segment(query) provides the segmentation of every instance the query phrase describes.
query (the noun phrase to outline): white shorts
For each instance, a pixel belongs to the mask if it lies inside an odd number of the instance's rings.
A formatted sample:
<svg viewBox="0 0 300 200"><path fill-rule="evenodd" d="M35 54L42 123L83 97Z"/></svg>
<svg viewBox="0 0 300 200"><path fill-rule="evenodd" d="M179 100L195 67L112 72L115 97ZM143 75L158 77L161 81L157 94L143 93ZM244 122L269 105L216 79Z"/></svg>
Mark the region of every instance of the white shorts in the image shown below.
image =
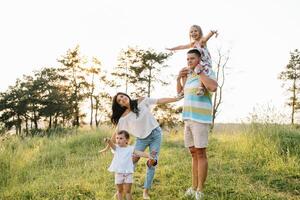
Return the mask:
<svg viewBox="0 0 300 200"><path fill-rule="evenodd" d="M208 124L197 122L190 120L186 120L188 121L184 121L184 141L185 147L191 147L193 146L197 148L206 148L208 145L208 136L209 128L210 124Z"/></svg>
<svg viewBox="0 0 300 200"><path fill-rule="evenodd" d="M131 183L133 183L133 173L115 173L115 184Z"/></svg>

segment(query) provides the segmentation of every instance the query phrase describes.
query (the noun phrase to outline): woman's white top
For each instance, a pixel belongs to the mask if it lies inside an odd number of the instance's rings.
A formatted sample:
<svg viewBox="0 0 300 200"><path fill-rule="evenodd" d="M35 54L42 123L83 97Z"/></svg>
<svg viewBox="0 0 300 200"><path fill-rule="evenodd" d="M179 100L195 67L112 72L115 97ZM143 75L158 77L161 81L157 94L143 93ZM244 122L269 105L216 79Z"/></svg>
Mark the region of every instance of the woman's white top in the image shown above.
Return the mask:
<svg viewBox="0 0 300 200"><path fill-rule="evenodd" d="M127 115L120 118L117 127L117 131L124 130L125 130L134 136L142 139L147 137L151 133L153 129L157 128L159 125L157 121L151 112L151 105L153 105L157 103L157 99L156 99L145 97L142 101L138 103L139 114L138 116L134 113L131 110Z"/></svg>
<svg viewBox="0 0 300 200"><path fill-rule="evenodd" d="M134 150L134 146L121 147L117 145L116 144L116 148L114 152L114 156L111 164L109 168L107 169L111 172L120 173L133 173L134 169L133 161L132 158Z"/></svg>

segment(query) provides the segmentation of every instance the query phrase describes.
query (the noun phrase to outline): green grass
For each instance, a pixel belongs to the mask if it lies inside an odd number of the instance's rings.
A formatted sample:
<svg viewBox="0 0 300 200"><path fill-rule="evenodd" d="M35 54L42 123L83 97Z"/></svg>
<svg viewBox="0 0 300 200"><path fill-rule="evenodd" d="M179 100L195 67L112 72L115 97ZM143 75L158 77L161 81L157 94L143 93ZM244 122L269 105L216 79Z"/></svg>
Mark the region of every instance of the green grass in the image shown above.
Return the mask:
<svg viewBox="0 0 300 200"><path fill-rule="evenodd" d="M82 129L75 134L59 135L47 137L20 138L12 137L0 143L0 199L96 199L107 200L111 199L115 191L113 174L107 171L113 155L109 152L102 156L98 155L98 150L104 147L103 138L110 135L110 130L88 130ZM279 199L300 199L300 130L288 126L253 124L247 127L233 130L220 131L210 135L210 142L208 150L209 164L209 172L205 189L205 199ZM165 131L159 164L151 193L152 200L172 200L176 199L189 200L182 195L191 184L191 159L188 151L183 146L183 139L182 132L169 134ZM141 199L142 189L145 172L145 159L141 159L135 173L135 182L132 189L134 199Z"/></svg>

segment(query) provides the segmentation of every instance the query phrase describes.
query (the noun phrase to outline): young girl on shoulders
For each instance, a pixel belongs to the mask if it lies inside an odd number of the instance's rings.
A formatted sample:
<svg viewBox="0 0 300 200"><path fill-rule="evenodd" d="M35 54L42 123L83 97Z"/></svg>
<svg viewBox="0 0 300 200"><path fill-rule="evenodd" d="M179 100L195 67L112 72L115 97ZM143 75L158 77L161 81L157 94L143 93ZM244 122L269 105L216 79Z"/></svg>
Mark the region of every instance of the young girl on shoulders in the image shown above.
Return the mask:
<svg viewBox="0 0 300 200"><path fill-rule="evenodd" d="M207 42L213 35L218 36L218 34L217 30L212 30L205 36L203 36L202 28L198 25L192 25L189 32L190 42L190 43L184 45L180 45L172 48L165 48L168 50L173 51L194 48L198 49L201 55L201 60L199 64L194 70L195 74L199 74L203 71L208 70L207 68L212 68L212 63L210 54L207 47ZM199 89L196 93L201 96L205 94L205 89L202 83L200 82L201 83ZM181 91L178 95L179 99L183 97L183 91ZM183 85L184 85L186 81L186 77L183 77L182 80Z"/></svg>

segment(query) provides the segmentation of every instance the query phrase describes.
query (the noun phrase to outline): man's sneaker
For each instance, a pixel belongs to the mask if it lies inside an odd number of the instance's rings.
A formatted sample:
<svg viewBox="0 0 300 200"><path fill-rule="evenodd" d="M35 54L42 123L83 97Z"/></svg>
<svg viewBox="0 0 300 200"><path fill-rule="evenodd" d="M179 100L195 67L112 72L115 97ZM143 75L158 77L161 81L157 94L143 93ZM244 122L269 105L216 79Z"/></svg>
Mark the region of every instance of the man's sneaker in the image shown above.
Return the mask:
<svg viewBox="0 0 300 200"><path fill-rule="evenodd" d="M204 198L204 193L199 191L196 191L195 194L195 199L198 200L203 200Z"/></svg>
<svg viewBox="0 0 300 200"><path fill-rule="evenodd" d="M185 193L185 196L188 197L194 197L196 191L191 187L190 188L189 187Z"/></svg>

